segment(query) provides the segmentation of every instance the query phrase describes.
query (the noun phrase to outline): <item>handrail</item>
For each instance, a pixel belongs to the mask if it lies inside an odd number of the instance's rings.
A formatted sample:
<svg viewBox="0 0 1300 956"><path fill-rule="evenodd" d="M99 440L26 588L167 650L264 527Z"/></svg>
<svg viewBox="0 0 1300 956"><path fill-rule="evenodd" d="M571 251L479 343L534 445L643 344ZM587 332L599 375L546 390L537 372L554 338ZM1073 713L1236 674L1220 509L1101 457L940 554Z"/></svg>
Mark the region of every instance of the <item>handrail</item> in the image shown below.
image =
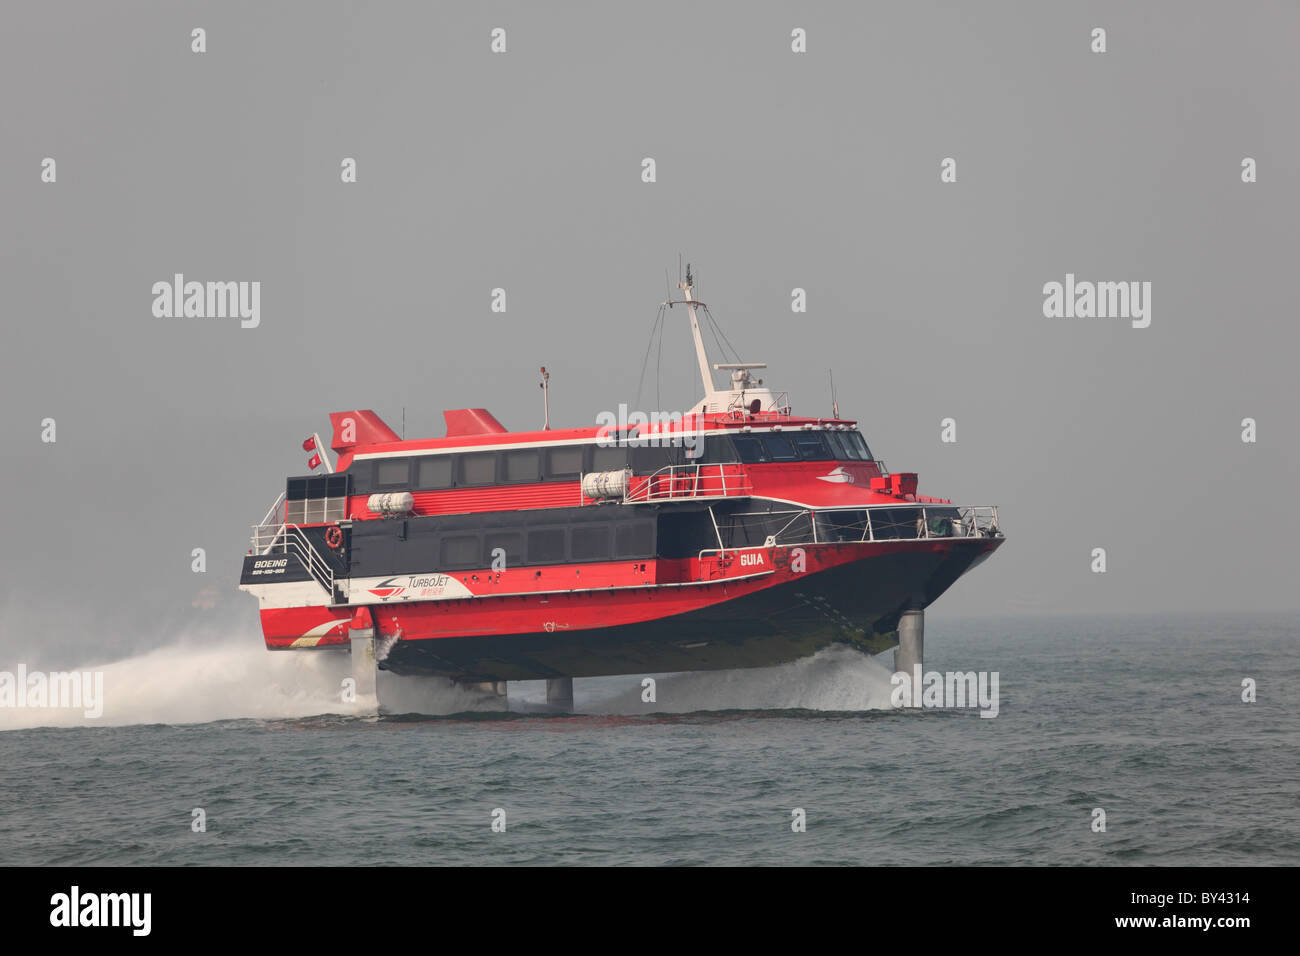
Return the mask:
<svg viewBox="0 0 1300 956"><path fill-rule="evenodd" d="M262 547L268 536L265 532L269 526L263 525L253 525L253 552L260 554L283 553L297 557L309 574L333 599L335 592L335 576L332 568L319 553L300 527L294 524L282 523L269 534L269 543Z"/></svg>
<svg viewBox="0 0 1300 956"><path fill-rule="evenodd" d="M287 493L281 492L262 520L258 524L254 526L254 550L257 550L257 544L258 530L276 526L272 519L275 515L275 522L283 522L283 518L276 515L284 502Z"/></svg>
<svg viewBox="0 0 1300 956"><path fill-rule="evenodd" d="M706 555L774 547L836 543L872 543L885 541L946 540L962 540L1001 537L997 506L931 506L911 504L802 509L759 512L738 512L732 517L759 516L774 518L791 516L774 534L767 535L764 544L701 549L696 558L703 561ZM781 540L781 535L803 516L809 516L812 535L811 539ZM820 517L838 512L864 513L862 521L827 527ZM915 521L901 523L885 520L889 512L919 511ZM931 511L940 512L933 517L948 520L947 533L940 532L941 525L931 525ZM852 532L849 536L839 537L825 533L832 530L839 533ZM887 528L894 534L884 534Z"/></svg>
<svg viewBox="0 0 1300 956"><path fill-rule="evenodd" d="M716 463L712 462L665 466L645 477L633 477L621 501L626 504L675 499L714 499L746 496L753 491L742 462Z"/></svg>

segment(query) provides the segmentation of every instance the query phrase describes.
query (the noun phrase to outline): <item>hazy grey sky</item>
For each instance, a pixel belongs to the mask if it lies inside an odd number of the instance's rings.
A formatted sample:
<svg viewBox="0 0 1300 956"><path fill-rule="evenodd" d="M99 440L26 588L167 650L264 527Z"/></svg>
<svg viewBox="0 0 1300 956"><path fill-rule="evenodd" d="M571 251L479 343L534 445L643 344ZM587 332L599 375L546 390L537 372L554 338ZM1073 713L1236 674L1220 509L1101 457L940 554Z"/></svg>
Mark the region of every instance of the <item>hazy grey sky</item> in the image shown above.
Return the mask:
<svg viewBox="0 0 1300 956"><path fill-rule="evenodd" d="M249 528L306 460L298 445L336 409L373 408L410 436L442 434L441 409L484 405L512 429L541 424L537 366L551 369L553 423L582 425L634 395L651 324L680 251L697 267L699 293L747 360L769 362L767 384L790 393L796 412L828 412L827 369L833 367L841 405L892 469L920 472L920 492L1000 507L1009 543L938 602L935 614L1296 609L1298 515L1296 259L1300 9L1294 4L656 3L639 4L229 3L5 4L0 15L0 187L6 539L0 563L0 659L30 645L111 653L163 642L195 620L229 619L259 640L255 600L234 590ZM154 318L151 286L179 272L193 280L261 281L261 321ZM1150 328L1119 319L1043 317L1043 287L1072 273L1083 280L1152 282ZM697 388L684 313L670 312L661 389L668 409L688 408ZM1092 548L1108 549L1108 573L1090 573ZM790 313L792 288L807 289L808 313ZM339 181L344 156L358 160L358 183ZM193 547L207 548L208 573L190 572ZM942 418L956 418L958 442L940 443ZM1258 443L1242 444L1242 418L1258 420ZM489 311L492 288L506 288L508 312ZM506 29L507 53L489 52L492 28ZM944 157L957 160L957 183L939 182ZM1258 183L1241 182L1242 158L1257 160ZM191 53L192 28L206 29L207 53ZM1106 28L1107 52L1091 53L1093 27ZM807 30L807 53L791 52L793 28ZM641 182L642 158L656 159L657 182ZM41 182L43 158L56 159L57 182ZM57 442L40 441L45 417L57 420ZM202 589L213 589L214 609L192 607Z"/></svg>

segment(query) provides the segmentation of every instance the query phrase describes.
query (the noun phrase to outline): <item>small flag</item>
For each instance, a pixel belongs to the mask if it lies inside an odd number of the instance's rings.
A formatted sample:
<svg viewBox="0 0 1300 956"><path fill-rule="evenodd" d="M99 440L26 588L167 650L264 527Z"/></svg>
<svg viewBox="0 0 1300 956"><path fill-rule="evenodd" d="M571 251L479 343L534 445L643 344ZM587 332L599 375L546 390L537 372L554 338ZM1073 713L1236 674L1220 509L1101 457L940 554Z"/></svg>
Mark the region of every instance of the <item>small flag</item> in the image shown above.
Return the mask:
<svg viewBox="0 0 1300 956"><path fill-rule="evenodd" d="M303 451L312 451L315 447L315 437L313 436L304 440L302 444Z"/></svg>
<svg viewBox="0 0 1300 956"><path fill-rule="evenodd" d="M321 464L321 458L319 454L315 454L309 459L308 464L309 470L313 470Z"/></svg>

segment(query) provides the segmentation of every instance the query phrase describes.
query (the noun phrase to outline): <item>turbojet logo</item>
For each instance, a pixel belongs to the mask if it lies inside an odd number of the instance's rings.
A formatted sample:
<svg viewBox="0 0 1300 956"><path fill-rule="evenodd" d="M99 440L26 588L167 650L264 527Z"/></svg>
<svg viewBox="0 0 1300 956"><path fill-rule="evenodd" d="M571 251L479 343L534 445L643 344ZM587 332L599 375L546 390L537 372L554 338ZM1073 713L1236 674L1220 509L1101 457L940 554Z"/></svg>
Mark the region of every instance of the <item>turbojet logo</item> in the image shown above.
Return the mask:
<svg viewBox="0 0 1300 956"><path fill-rule="evenodd" d="M260 323L260 281L185 282L183 274L174 274L172 282L162 281L154 283L151 290L154 296L153 315L159 318L215 318L238 317L242 328L256 328Z"/></svg>
<svg viewBox="0 0 1300 956"><path fill-rule="evenodd" d="M703 449L703 435L669 431L667 426L674 423L680 424L684 417L682 413L657 411L648 414L640 411L630 411L625 403L620 403L617 412L603 411L597 414L597 445L601 447L612 447L632 442L640 446L657 447L685 447L687 459L697 458ZM652 426L656 429L640 436L639 431Z"/></svg>
<svg viewBox="0 0 1300 956"><path fill-rule="evenodd" d="M999 672L928 672L922 677L921 664L915 664L911 676L905 672L895 672L891 678L891 704L896 708L956 708L979 707L981 718L997 717L999 710Z"/></svg>
<svg viewBox="0 0 1300 956"><path fill-rule="evenodd" d="M843 467L837 467L826 475L817 477L821 480L832 483L855 483L852 474L844 471Z"/></svg>
<svg viewBox="0 0 1300 956"><path fill-rule="evenodd" d="M1064 284L1053 281L1043 285L1044 302L1043 315L1049 318L1129 318L1133 328L1147 328L1151 322L1151 281L1109 282L1076 281L1073 273L1067 273Z"/></svg>
<svg viewBox="0 0 1300 956"><path fill-rule="evenodd" d="M0 671L0 707L68 709L82 708L85 718L97 719L103 715L103 672L55 672L47 674L37 671L28 672L25 665L20 664L16 672Z"/></svg>
<svg viewBox="0 0 1300 956"><path fill-rule="evenodd" d="M149 936L151 929L151 893L81 893L78 886L73 885L69 893L59 893L52 896L50 922L53 927L131 927L135 936Z"/></svg>

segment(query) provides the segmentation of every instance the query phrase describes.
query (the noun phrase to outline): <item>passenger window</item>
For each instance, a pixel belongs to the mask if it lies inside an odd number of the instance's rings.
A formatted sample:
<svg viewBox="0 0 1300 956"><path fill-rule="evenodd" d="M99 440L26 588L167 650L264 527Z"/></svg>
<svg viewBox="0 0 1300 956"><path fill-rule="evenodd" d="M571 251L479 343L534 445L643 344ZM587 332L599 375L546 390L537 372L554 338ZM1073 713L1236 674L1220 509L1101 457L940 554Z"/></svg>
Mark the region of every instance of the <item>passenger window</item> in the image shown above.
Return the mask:
<svg viewBox="0 0 1300 956"><path fill-rule="evenodd" d="M550 448L545 451L544 477L549 480L568 479L577 480L582 470L582 459L583 447L578 445Z"/></svg>
<svg viewBox="0 0 1300 956"><path fill-rule="evenodd" d="M499 556L493 553L498 549L504 552L505 570L523 564L524 560L523 546L524 540L522 532L508 531L490 531L485 532L482 566L491 568Z"/></svg>
<svg viewBox="0 0 1300 956"><path fill-rule="evenodd" d="M475 567L480 554L480 538L476 535L457 535L443 537L441 544L441 565L443 569Z"/></svg>
<svg viewBox="0 0 1300 956"><path fill-rule="evenodd" d="M388 459L380 459L377 464L376 485L380 487L404 487L410 484L410 458L390 458Z"/></svg>
<svg viewBox="0 0 1300 956"><path fill-rule="evenodd" d="M590 560L605 560L611 557L610 550L610 527L602 525L581 527L572 527L570 545L571 559L575 561Z"/></svg>
<svg viewBox="0 0 1300 956"><path fill-rule="evenodd" d="M539 480L540 454L536 448L509 452L503 455L503 469L502 482L535 482Z"/></svg>
<svg viewBox="0 0 1300 956"><path fill-rule="evenodd" d="M637 523L621 524L616 527L615 538L615 551L618 557L645 557L653 555L654 524L650 522L635 522Z"/></svg>
<svg viewBox="0 0 1300 956"><path fill-rule="evenodd" d="M458 460L457 485L476 485L491 484L495 482L495 465L497 456L493 453L475 453L460 455Z"/></svg>
<svg viewBox="0 0 1300 956"><path fill-rule="evenodd" d="M627 467L628 459L628 448L624 446L594 446L592 454L592 464L591 471L598 472L621 470Z"/></svg>
<svg viewBox="0 0 1300 956"><path fill-rule="evenodd" d="M565 547L565 531L561 528L556 529L541 529L530 531L528 535L527 558L529 562L535 564L539 563L562 562L566 560Z"/></svg>
<svg viewBox="0 0 1300 956"><path fill-rule="evenodd" d="M416 488L421 490L449 488L452 484L452 457L447 454L437 456L427 456L417 459L417 477Z"/></svg>

